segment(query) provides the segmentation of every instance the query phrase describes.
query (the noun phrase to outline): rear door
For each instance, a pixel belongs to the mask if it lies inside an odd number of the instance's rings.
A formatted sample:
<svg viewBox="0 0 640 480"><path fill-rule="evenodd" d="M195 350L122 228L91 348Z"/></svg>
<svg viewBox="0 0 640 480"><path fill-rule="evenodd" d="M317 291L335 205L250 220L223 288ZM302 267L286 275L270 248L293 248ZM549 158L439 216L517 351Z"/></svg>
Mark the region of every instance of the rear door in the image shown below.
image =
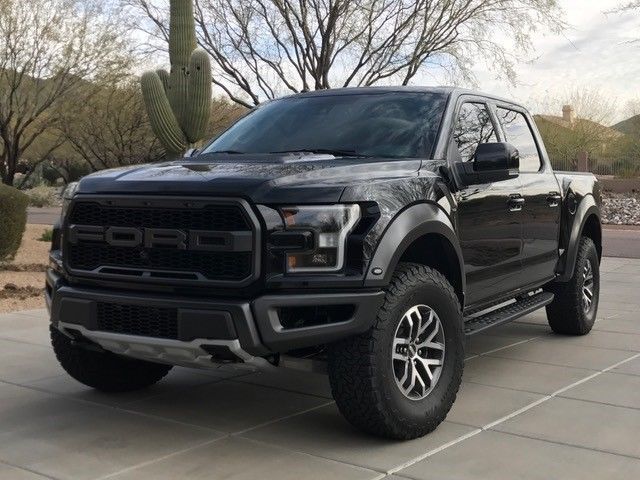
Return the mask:
<svg viewBox="0 0 640 480"><path fill-rule="evenodd" d="M457 202L457 228L464 260L467 283L467 305L471 306L495 299L519 287L522 246L522 211L513 207L511 199L519 197L521 193L520 181L517 177L494 182L462 186L456 194ZM479 143L488 143L501 141L500 134L496 127L496 120L489 106L483 99L463 100L458 107L450 148L450 157L453 162L472 162Z"/></svg>
<svg viewBox="0 0 640 480"><path fill-rule="evenodd" d="M527 112L516 107L497 105L496 113L502 128L506 141L516 147L520 154L520 179L522 186L522 194L525 201L522 212L523 228L522 283L526 285L534 285L542 283L553 277L559 253L558 248L561 204L560 187L552 170L532 119Z"/></svg>

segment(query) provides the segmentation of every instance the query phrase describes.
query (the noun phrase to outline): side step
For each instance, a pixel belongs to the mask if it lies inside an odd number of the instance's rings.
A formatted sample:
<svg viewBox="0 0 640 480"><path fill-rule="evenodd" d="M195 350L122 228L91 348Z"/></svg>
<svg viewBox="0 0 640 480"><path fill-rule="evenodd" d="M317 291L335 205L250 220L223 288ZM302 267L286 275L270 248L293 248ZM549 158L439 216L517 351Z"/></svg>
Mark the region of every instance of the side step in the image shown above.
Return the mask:
<svg viewBox="0 0 640 480"><path fill-rule="evenodd" d="M553 301L554 297L552 293L542 291L533 295L522 297L513 302L479 316L465 317L464 331L467 336L479 333L489 328L507 323L517 319L543 307L549 304Z"/></svg>

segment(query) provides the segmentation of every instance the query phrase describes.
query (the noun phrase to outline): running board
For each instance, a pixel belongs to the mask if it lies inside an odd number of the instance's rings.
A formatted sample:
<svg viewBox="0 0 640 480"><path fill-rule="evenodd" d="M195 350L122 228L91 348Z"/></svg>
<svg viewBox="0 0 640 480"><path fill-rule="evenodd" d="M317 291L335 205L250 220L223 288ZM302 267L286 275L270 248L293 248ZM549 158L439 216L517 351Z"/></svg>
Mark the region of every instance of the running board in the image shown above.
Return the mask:
<svg viewBox="0 0 640 480"><path fill-rule="evenodd" d="M554 297L552 293L542 291L533 295L528 295L504 306L488 312L482 315L475 315L465 318L464 331L467 336L474 335L492 327L508 323L539 309L549 304L553 301Z"/></svg>

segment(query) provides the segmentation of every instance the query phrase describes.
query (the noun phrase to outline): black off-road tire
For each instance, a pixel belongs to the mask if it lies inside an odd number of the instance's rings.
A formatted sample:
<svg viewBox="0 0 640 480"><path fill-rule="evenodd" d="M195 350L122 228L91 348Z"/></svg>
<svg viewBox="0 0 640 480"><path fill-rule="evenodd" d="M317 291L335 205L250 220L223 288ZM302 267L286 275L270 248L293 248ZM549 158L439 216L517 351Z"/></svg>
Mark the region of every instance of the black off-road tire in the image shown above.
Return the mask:
<svg viewBox="0 0 640 480"><path fill-rule="evenodd" d="M453 288L442 274L430 268L418 264L402 263L398 267L388 288L384 302L371 329L362 334L331 345L328 352L328 370L333 395L339 409L349 422L361 430L381 437L405 440L421 437L433 431L444 420L455 400L460 385L464 364L464 343L463 322L459 300ZM409 399L402 393L396 382L391 358L395 334L402 317L408 309L417 304L426 304L439 316L444 332L445 355L440 377L432 391L422 400Z"/></svg>
<svg viewBox="0 0 640 480"><path fill-rule="evenodd" d="M171 370L172 366L122 357L109 352L93 351L73 344L70 338L65 335L52 325L50 329L52 345L56 356L60 364L69 375L78 381L88 386L104 392L127 392L141 389L151 386L163 378Z"/></svg>
<svg viewBox="0 0 640 480"><path fill-rule="evenodd" d="M599 298L600 283L599 266L599 259L596 247L593 241L587 237L581 237L574 274L570 281L565 283L553 283L546 288L555 295L554 301L546 307L547 316L549 325L555 333L566 335L585 335L590 332L596 320ZM593 275L593 300L590 308L587 312L583 306L583 288L585 280L584 275L587 262L591 264Z"/></svg>

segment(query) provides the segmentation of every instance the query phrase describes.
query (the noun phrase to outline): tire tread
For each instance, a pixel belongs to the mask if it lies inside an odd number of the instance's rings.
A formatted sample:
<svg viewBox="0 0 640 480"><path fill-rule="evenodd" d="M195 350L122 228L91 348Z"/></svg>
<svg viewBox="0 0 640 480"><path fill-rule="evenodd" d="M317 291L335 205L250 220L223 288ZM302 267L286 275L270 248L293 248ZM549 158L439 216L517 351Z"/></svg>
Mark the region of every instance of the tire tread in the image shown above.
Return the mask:
<svg viewBox="0 0 640 480"><path fill-rule="evenodd" d="M334 397L341 412L353 425L365 431L378 436L405 440L419 437L431 432L444 420L455 400L459 387L462 374L464 355L457 359L456 378L449 384L444 405L429 412L425 412L425 421L411 423L397 412L388 408L384 390L378 385L375 359L383 333L394 320L392 314L393 304L406 295L417 283L428 282L437 286L460 311L459 300L452 286L440 272L422 265L409 263L402 263L395 272L375 323L371 329L363 334L346 339L330 347L328 364L330 381ZM458 325L460 338L464 338L461 320Z"/></svg>
<svg viewBox="0 0 640 480"><path fill-rule="evenodd" d="M142 389L150 386L161 380L172 369L171 365L160 364L122 357L109 352L99 352L75 346L67 336L51 324L50 329L51 340L54 352L60 364L69 375L78 381L88 386L104 392L124 392Z"/></svg>

